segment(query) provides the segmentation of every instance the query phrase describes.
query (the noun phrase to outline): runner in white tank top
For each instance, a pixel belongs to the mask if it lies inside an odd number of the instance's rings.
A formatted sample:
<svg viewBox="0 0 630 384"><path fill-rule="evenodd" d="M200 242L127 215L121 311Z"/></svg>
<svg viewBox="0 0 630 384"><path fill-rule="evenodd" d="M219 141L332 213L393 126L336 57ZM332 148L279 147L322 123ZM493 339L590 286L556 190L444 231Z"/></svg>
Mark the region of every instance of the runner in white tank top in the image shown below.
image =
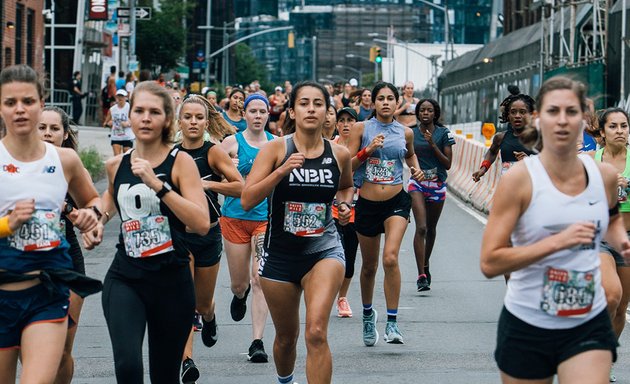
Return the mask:
<svg viewBox="0 0 630 384"><path fill-rule="evenodd" d="M612 362L616 357L616 341L606 309L606 300L601 284L599 242L603 237L626 258L630 259L630 246L617 205L617 172L607 164L596 164L586 155L577 156L577 138L582 136L583 114L586 105L584 85L560 76L544 82L537 98L537 117L533 126L523 132L524 143L529 138L533 144L539 136L544 146L539 155L517 164L501 178L483 239L481 254L481 270L489 278L511 272L503 311L499 321L495 356L504 383L532 383L552 383L555 373L560 383L606 383Z"/></svg>

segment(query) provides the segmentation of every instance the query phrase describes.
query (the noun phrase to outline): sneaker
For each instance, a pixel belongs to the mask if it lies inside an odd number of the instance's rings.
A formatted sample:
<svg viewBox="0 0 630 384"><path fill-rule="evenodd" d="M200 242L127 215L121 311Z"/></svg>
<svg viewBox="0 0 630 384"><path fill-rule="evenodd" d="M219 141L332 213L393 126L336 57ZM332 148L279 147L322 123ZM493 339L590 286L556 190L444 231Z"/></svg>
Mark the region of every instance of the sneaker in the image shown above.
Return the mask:
<svg viewBox="0 0 630 384"><path fill-rule="evenodd" d="M428 268L429 267L425 267L425 271L427 278L427 279L428 284L430 287L432 279L431 274Z"/></svg>
<svg viewBox="0 0 630 384"><path fill-rule="evenodd" d="M251 284L246 291L244 297L240 299L234 294L230 307L230 311L232 319L237 322L243 319L246 313L247 306L246 304L248 295L251 288Z"/></svg>
<svg viewBox="0 0 630 384"><path fill-rule="evenodd" d="M395 344L403 344L403 337L397 325L397 322L393 321L388 321L386 325L384 340L388 343Z"/></svg>
<svg viewBox="0 0 630 384"><path fill-rule="evenodd" d="M611 367L609 375L609 382L617 382L617 379L613 371L613 367Z"/></svg>
<svg viewBox="0 0 630 384"><path fill-rule="evenodd" d="M420 292L426 291L430 290L430 285L429 287L428 279L426 274L423 274L418 277L417 282L417 291Z"/></svg>
<svg viewBox="0 0 630 384"><path fill-rule="evenodd" d="M255 363L264 363L268 362L268 356L264 349L263 341L260 339L254 339L249 348L248 355L248 360Z"/></svg>
<svg viewBox="0 0 630 384"><path fill-rule="evenodd" d="M366 346L374 346L378 342L379 336L378 332L376 328L377 319L378 315L376 310L374 308L371 315L367 316L363 315L363 341Z"/></svg>
<svg viewBox="0 0 630 384"><path fill-rule="evenodd" d="M203 326L202 317L199 313L195 312L195 315L193 320L193 324L194 332L199 332L202 330Z"/></svg>
<svg viewBox="0 0 630 384"><path fill-rule="evenodd" d="M351 318L353 314L346 297L339 297L337 301L337 307L338 317L343 318Z"/></svg>
<svg viewBox="0 0 630 384"><path fill-rule="evenodd" d="M199 371L194 362L191 358L187 358L183 361L182 366L181 379L183 384L194 384L200 375Z"/></svg>
<svg viewBox="0 0 630 384"><path fill-rule="evenodd" d="M209 348L215 345L218 340L218 336L217 331L218 329L216 321L216 314L211 321L207 322L201 317L202 322L203 326L202 325L201 335L202 341L205 346Z"/></svg>

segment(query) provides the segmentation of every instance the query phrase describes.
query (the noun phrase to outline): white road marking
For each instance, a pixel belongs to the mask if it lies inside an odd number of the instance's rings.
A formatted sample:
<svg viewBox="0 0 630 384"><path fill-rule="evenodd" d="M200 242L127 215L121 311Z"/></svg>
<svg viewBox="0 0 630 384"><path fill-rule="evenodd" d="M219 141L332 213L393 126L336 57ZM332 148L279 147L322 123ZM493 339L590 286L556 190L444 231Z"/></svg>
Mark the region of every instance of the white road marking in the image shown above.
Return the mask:
<svg viewBox="0 0 630 384"><path fill-rule="evenodd" d="M467 213L477 220L485 226L487 223L487 218L465 203L458 197L455 195L449 192L447 192L447 194L458 206L460 208Z"/></svg>

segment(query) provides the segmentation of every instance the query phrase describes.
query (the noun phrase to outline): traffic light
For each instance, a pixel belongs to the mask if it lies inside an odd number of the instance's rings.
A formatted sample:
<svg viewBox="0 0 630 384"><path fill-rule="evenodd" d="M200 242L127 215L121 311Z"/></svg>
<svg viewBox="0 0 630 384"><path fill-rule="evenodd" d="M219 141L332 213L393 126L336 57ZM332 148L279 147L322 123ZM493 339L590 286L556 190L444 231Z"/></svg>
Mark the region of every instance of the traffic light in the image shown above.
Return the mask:
<svg viewBox="0 0 630 384"><path fill-rule="evenodd" d="M375 62L377 54L376 55L377 46L372 46L370 49L369 61L371 62Z"/></svg>
<svg viewBox="0 0 630 384"><path fill-rule="evenodd" d="M287 44L288 42L288 48L294 48L295 46L295 35L293 31L290 31L288 34L288 39Z"/></svg>
<svg viewBox="0 0 630 384"><path fill-rule="evenodd" d="M382 61L381 51L380 47L376 47L376 53L375 62L377 63L381 63Z"/></svg>

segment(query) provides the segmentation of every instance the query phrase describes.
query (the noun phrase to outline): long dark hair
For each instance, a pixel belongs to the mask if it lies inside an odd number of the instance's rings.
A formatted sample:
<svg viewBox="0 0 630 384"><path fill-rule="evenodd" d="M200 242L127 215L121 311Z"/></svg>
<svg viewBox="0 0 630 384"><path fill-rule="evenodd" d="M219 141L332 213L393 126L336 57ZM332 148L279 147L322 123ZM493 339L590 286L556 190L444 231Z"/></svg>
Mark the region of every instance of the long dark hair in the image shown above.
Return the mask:
<svg viewBox="0 0 630 384"><path fill-rule="evenodd" d="M72 127L73 123L72 123L70 118L64 110L56 106L47 106L43 108L43 112L48 111L54 112L58 114L60 118L62 125L64 133L68 136L62 143L61 147L70 148L76 151L78 150L78 142L77 131Z"/></svg>
<svg viewBox="0 0 630 384"><path fill-rule="evenodd" d="M620 113L624 115L627 123L630 122L628 114L624 109L616 107L612 107L604 110L599 113L597 117L598 119L598 125L600 136L604 145L605 145L605 137L601 134L604 130L607 122L610 115L614 113Z"/></svg>
<svg viewBox="0 0 630 384"><path fill-rule="evenodd" d="M15 65L4 68L0 73L0 95L1 93L1 86L14 82L28 83L29 84L35 85L39 96L41 100L45 100L45 89L42 80L35 70L27 65L22 64L18 65Z"/></svg>
<svg viewBox="0 0 630 384"><path fill-rule="evenodd" d="M417 104L416 103L415 114L416 118L419 118L419 115L421 106L424 102L428 102L433 105L434 113L433 123L435 126L439 126L439 120L441 116L441 108L439 104L436 100L428 98L424 98L424 99L419 100Z"/></svg>
<svg viewBox="0 0 630 384"><path fill-rule="evenodd" d="M520 100L525 103L530 114L534 111L535 105L535 101L531 96L521 93L519 87L514 85L509 85L508 88L510 95L503 100L500 105L500 123L509 123L509 111L512 105L515 101Z"/></svg>

